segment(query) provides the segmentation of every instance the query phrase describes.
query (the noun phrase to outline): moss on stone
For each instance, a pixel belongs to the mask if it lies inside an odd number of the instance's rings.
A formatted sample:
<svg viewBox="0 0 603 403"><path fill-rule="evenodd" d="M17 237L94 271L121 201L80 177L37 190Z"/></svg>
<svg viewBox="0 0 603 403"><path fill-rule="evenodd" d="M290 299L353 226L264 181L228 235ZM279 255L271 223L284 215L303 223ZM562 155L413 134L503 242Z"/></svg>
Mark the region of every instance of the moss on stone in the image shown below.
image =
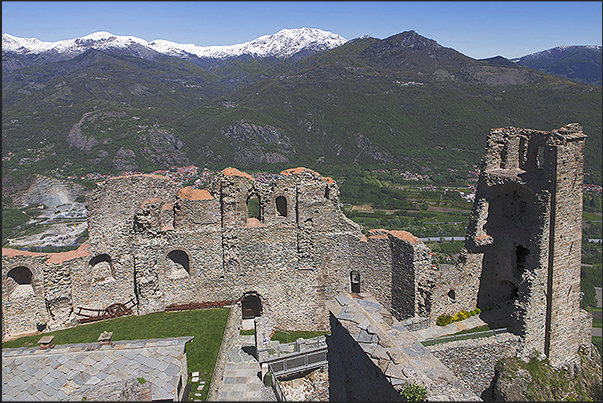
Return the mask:
<svg viewBox="0 0 603 403"><path fill-rule="evenodd" d="M584 401L600 401L602 397L601 359L598 350L594 349L591 355L580 353L581 368L576 368L572 371L564 368L556 369L551 366L548 359L540 360L533 358L528 363L514 357L502 359L496 365L496 379L492 398L496 400L533 401L557 401L561 400Z"/></svg>

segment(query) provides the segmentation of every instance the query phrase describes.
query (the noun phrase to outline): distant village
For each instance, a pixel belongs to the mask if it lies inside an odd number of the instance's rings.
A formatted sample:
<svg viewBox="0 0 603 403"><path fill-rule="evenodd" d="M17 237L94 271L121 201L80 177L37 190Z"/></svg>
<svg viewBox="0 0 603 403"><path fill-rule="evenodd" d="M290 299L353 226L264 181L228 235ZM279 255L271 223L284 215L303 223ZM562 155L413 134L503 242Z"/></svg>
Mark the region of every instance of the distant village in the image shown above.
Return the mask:
<svg viewBox="0 0 603 403"><path fill-rule="evenodd" d="M201 169L195 165L183 166L185 167L172 166L167 169L162 169L151 172L153 174L166 176L174 181L192 186L199 189L204 188L211 182L218 172L205 168ZM402 176L401 180L412 181L430 181L430 175L403 170L398 168L390 168L388 169L377 169L373 171L375 172ZM18 165L34 163L46 157L46 154L53 155L57 153L50 147L46 147L42 149L26 149L30 156L20 158ZM462 197L468 201L473 201L476 189L477 182L479 175L479 170L475 165L473 169L469 171L467 177L467 186L473 191L469 194L461 194ZM72 175L65 178L72 180L78 179L85 180L102 180L115 176L103 174L96 172L91 172L80 176ZM251 174L256 181L268 184L274 181L277 177L277 173L261 172ZM603 186L584 183L583 186L585 192L591 192L601 196ZM138 171L121 171L118 176L138 175L145 173ZM10 161L17 154L13 152L9 152L2 157L2 161ZM427 185L419 190L438 191L442 190L433 185ZM50 171L58 177L62 176L63 169L60 168ZM587 177L591 174L585 172L583 176ZM7 170L17 170L15 168Z"/></svg>

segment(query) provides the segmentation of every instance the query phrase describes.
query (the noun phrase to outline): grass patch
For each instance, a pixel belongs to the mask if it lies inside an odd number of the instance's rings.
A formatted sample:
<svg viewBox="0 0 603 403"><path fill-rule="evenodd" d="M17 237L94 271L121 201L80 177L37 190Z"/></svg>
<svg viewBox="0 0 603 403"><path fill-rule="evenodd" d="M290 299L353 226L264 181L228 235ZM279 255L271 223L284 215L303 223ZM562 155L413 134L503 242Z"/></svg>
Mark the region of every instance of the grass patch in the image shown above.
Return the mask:
<svg viewBox="0 0 603 403"><path fill-rule="evenodd" d="M473 338L473 333L484 332L489 330L500 329L506 327L494 324L486 324L474 328L462 330L458 332L448 335L443 336L433 339L423 341L422 344L426 346L431 345L446 343L453 340L447 339L452 336L462 336L457 338L457 342L459 340L464 340ZM478 336L479 338L484 337L488 337L492 334L485 334Z"/></svg>
<svg viewBox="0 0 603 403"><path fill-rule="evenodd" d="M131 316L112 319L48 333L43 335L54 335L54 345L78 343L96 343L100 333L104 331L113 332L113 341L188 336L195 336L186 348L187 355L188 373L198 371L206 383L201 393L200 400L206 400L209 386L229 313L229 308L212 309L172 312L160 312L139 316ZM38 334L2 343L2 348L13 348L27 346L35 346L42 335Z"/></svg>
<svg viewBox="0 0 603 403"><path fill-rule="evenodd" d="M591 325L595 328L602 328L602 319L593 319L593 325Z"/></svg>
<svg viewBox="0 0 603 403"><path fill-rule="evenodd" d="M505 326L499 326L488 324L481 326L469 329L466 329L453 334L451 335L457 335L471 333L479 332L503 328Z"/></svg>
<svg viewBox="0 0 603 403"><path fill-rule="evenodd" d="M580 355L582 369L577 371L573 374L563 368L555 369L550 366L548 359L541 361L533 359L526 363L515 357L509 357L499 360L496 365L496 369L499 374L501 381L511 382L518 377L527 378L520 374L520 369L527 371L531 379L528 384L526 390L521 392L522 396L518 400L529 401L601 401L601 365L600 358L591 357L581 354Z"/></svg>
<svg viewBox="0 0 603 403"><path fill-rule="evenodd" d="M245 330L240 330L240 334L243 335L255 335L255 330L253 329L247 329Z"/></svg>
<svg viewBox="0 0 603 403"><path fill-rule="evenodd" d="M599 336L592 336L592 342L596 347L599 351L600 355L601 354L603 353L603 337Z"/></svg>

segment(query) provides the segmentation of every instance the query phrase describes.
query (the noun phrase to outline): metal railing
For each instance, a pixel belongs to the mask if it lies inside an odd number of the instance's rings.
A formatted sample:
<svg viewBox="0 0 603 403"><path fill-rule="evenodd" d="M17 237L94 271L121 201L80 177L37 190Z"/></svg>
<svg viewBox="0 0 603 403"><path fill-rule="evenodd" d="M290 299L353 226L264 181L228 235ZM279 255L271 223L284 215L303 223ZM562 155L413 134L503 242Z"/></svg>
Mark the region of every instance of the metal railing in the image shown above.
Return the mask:
<svg viewBox="0 0 603 403"><path fill-rule="evenodd" d="M274 376L278 377L321 367L328 364L327 357L327 348L326 346L316 350L299 352L285 356L272 359L266 362L273 371Z"/></svg>
<svg viewBox="0 0 603 403"><path fill-rule="evenodd" d="M326 347L326 336L319 336L311 339L300 339L294 342L288 343L280 343L275 346L257 350L258 362L266 362L275 358L301 352L314 350Z"/></svg>
<svg viewBox="0 0 603 403"><path fill-rule="evenodd" d="M268 368L271 378L271 386L277 400L278 401L286 401L286 398L284 393L282 389L281 388L280 383L277 377L274 372L273 367L269 364L268 363Z"/></svg>
<svg viewBox="0 0 603 403"><path fill-rule="evenodd" d="M420 342L425 346L431 346L435 345L454 341L474 339L478 338L495 336L504 333L508 332L507 328L502 328L498 329L494 329L486 331L469 333L460 334L430 339L425 340Z"/></svg>
<svg viewBox="0 0 603 403"><path fill-rule="evenodd" d="M429 327L430 319L428 318L422 318L418 320L413 320L408 323L403 323L404 326L410 331L415 331L427 328Z"/></svg>

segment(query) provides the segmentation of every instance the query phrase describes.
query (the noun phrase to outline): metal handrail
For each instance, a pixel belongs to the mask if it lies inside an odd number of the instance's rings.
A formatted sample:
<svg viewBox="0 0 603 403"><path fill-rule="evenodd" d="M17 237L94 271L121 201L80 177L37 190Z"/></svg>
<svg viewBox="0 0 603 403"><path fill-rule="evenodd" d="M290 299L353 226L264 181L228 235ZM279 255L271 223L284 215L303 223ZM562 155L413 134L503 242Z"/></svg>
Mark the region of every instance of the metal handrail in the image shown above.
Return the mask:
<svg viewBox="0 0 603 403"><path fill-rule="evenodd" d="M414 331L423 329L429 327L430 318L423 318L416 321L414 321L414 320L407 324L405 324L405 327L410 331Z"/></svg>
<svg viewBox="0 0 603 403"><path fill-rule="evenodd" d="M322 367L328 363L327 356L328 347L324 347L316 350L305 351L283 357L273 359L268 363L273 369L276 376L281 376L308 370L310 369ZM282 369L279 370L274 368L274 365L282 364Z"/></svg>
<svg viewBox="0 0 603 403"><path fill-rule="evenodd" d="M257 350L257 357L263 357L266 352L265 356L282 357L292 355L300 352L300 345L297 341L289 343L280 343L274 348L266 348ZM326 347L326 339L324 335L308 339L304 339L305 351L314 351ZM264 362L273 361L272 357L267 359L261 359L260 361Z"/></svg>
<svg viewBox="0 0 603 403"><path fill-rule="evenodd" d="M488 337L495 336L499 334L508 332L507 328L501 328L499 329L494 329L486 331L477 332L460 334L457 335L447 336L437 338L427 339L421 342L425 346L432 345L441 344L453 341L461 340L474 339L478 338L478 336Z"/></svg>
<svg viewBox="0 0 603 403"><path fill-rule="evenodd" d="M277 399L277 401L286 401L286 399L285 395L280 386L279 380L278 379L273 370L272 366L268 363L268 370L271 375L271 386Z"/></svg>

